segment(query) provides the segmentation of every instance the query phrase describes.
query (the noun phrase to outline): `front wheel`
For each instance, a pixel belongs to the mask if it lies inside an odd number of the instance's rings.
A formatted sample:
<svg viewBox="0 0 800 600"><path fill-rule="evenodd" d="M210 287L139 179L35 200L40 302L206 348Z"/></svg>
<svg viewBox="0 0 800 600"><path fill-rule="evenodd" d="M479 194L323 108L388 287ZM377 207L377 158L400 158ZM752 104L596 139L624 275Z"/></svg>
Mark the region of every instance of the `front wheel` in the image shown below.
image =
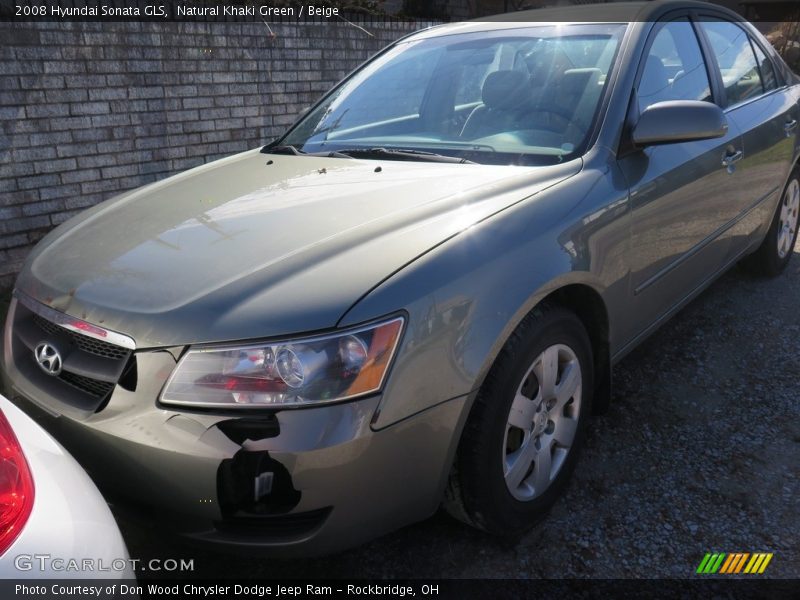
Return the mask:
<svg viewBox="0 0 800 600"><path fill-rule="evenodd" d="M524 319L502 350L479 392L465 426L445 501L445 508L460 520L494 534L517 537L534 525L549 509L561 493L575 465L590 413L593 384L592 352L589 338L581 322L574 314L561 308L544 306L537 309Z"/></svg>
<svg viewBox="0 0 800 600"><path fill-rule="evenodd" d="M800 219L800 171L795 170L789 178L767 234L762 244L755 253L742 260L742 266L748 271L754 274L771 277L779 275L785 268L791 257L798 233L798 223Z"/></svg>

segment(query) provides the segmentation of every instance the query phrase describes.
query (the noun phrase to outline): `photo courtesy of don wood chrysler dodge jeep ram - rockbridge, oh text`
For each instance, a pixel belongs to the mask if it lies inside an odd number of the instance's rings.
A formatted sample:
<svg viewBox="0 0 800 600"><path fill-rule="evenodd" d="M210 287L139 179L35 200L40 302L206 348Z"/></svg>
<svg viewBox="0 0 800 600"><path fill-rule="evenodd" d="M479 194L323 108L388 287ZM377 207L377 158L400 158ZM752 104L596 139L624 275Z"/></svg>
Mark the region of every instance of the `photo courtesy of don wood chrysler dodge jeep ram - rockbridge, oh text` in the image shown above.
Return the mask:
<svg viewBox="0 0 800 600"><path fill-rule="evenodd" d="M791 257L798 225L798 80L758 31L733 13L704 3L658 2L579 7L558 12L559 22L546 23L547 12L515 13L489 21L444 25L412 34L386 48L328 93L279 139L266 146L211 163L104 202L53 230L31 253L17 281L2 341L5 387L12 401L34 416L76 457L106 493L143 508L193 539L283 555L328 553L428 517L443 503L457 518L495 535L520 535L554 504L575 465L591 415L609 403L612 365L727 269L740 262L763 275L780 274ZM404 94L384 93L397 80L404 81Z"/></svg>

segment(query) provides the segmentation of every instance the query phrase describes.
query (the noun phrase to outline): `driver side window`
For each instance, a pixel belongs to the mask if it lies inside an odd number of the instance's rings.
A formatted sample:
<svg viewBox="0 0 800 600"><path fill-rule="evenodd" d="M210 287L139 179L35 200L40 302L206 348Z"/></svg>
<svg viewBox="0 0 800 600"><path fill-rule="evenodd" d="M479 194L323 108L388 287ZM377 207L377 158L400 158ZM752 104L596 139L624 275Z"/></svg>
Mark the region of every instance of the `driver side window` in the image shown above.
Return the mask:
<svg viewBox="0 0 800 600"><path fill-rule="evenodd" d="M641 78L637 90L638 107L640 113L649 106L658 102L672 100L696 100L711 101L711 90L707 70L697 38L691 23L685 19L665 23L660 26L647 55Z"/></svg>

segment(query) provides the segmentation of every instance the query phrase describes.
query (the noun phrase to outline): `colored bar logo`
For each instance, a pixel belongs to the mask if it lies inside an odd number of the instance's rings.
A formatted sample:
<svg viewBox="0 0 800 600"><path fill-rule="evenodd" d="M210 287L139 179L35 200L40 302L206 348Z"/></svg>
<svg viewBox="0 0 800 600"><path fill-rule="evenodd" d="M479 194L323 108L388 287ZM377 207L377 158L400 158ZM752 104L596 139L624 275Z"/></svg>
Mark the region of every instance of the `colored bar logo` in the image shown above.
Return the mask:
<svg viewBox="0 0 800 600"><path fill-rule="evenodd" d="M773 553L706 553L696 570L696 574L761 574L765 571L773 556Z"/></svg>

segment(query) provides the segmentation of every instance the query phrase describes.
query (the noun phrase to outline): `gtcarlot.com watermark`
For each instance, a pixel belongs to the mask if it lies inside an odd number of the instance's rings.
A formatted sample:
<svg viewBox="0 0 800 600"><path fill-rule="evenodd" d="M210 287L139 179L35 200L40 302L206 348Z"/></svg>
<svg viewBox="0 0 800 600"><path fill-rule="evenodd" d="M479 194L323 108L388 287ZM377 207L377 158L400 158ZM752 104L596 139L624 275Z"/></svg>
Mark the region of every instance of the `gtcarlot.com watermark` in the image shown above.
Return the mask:
<svg viewBox="0 0 800 600"><path fill-rule="evenodd" d="M99 558L66 558L54 556L47 554L19 554L14 559L14 567L20 571L38 571L46 573L85 573L118 572L123 573L127 571L140 572L146 571L161 572L181 572L194 571L194 559L165 559L155 558L147 560L128 558L103 559Z"/></svg>

